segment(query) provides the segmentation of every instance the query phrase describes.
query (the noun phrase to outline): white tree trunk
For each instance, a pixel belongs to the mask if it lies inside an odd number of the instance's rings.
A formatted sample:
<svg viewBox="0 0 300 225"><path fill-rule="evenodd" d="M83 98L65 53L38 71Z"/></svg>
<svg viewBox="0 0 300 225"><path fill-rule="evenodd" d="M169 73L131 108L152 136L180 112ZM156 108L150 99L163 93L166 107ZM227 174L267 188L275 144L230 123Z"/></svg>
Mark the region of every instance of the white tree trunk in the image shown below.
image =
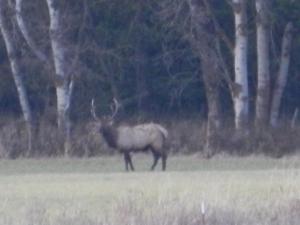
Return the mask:
<svg viewBox="0 0 300 225"><path fill-rule="evenodd" d="M270 119L270 123L272 127L276 127L278 123L279 110L282 96L283 94L284 89L286 85L288 75L288 71L290 60L290 55L292 43L292 36L293 24L290 22L286 25L282 41L281 52L280 65L274 89L271 107Z"/></svg>
<svg viewBox="0 0 300 225"><path fill-rule="evenodd" d="M0 27L1 31L5 44L14 80L18 93L18 95L24 119L26 123L28 138L27 155L31 154L32 148L32 139L33 121L32 112L29 104L27 92L23 80L23 75L21 71L20 62L18 58L18 52L14 37L9 26L9 20L6 16L8 10L7 5L4 0L0 0Z"/></svg>
<svg viewBox="0 0 300 225"><path fill-rule="evenodd" d="M68 73L67 53L67 49L64 34L64 30L60 6L58 1L54 0L47 0L47 2L50 18L50 34L52 50L56 75L55 76L56 87L57 103L57 119L58 127L64 136L64 152L66 156L69 154L70 146L70 126L69 111L72 92L73 87L73 83Z"/></svg>
<svg viewBox="0 0 300 225"><path fill-rule="evenodd" d="M256 109L256 127L266 126L268 123L269 110L270 100L270 65L269 42L269 21L270 19L268 15L270 9L268 7L268 0L256 0L256 4L257 36L257 86Z"/></svg>
<svg viewBox="0 0 300 225"><path fill-rule="evenodd" d="M247 128L249 116L249 102L248 79L247 60L248 44L247 23L246 4L247 0L233 0L233 6L235 22L235 38L234 59L235 83L233 89L233 95L235 118L235 128L238 130L244 130Z"/></svg>

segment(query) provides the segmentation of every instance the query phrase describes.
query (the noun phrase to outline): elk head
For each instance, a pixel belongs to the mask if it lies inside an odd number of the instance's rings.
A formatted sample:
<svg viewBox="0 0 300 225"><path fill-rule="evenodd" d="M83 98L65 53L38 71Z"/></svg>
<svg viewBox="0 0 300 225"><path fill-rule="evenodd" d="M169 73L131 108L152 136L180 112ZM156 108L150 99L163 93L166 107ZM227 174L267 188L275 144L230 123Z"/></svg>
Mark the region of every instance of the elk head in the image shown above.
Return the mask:
<svg viewBox="0 0 300 225"><path fill-rule="evenodd" d="M92 99L91 104L91 113L94 119L99 127L99 130L102 134L103 130L103 129L107 128L112 127L114 123L114 119L117 114L120 107L120 103L118 102L116 98L113 98L113 102L110 106L111 111L111 115L107 116L103 116L99 118L96 113L96 109L94 101L94 99Z"/></svg>

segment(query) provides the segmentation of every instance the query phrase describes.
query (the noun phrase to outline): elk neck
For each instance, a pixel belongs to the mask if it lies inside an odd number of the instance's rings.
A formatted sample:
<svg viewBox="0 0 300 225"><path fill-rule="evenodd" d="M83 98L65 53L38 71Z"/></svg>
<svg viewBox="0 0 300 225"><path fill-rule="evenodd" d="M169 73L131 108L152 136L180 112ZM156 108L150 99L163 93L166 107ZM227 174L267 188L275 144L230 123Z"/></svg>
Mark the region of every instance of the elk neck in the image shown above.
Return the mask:
<svg viewBox="0 0 300 225"><path fill-rule="evenodd" d="M109 147L116 148L117 148L117 143L118 133L116 128L112 126L108 125L104 126L103 125L100 129L100 132L103 136L105 140L109 146Z"/></svg>

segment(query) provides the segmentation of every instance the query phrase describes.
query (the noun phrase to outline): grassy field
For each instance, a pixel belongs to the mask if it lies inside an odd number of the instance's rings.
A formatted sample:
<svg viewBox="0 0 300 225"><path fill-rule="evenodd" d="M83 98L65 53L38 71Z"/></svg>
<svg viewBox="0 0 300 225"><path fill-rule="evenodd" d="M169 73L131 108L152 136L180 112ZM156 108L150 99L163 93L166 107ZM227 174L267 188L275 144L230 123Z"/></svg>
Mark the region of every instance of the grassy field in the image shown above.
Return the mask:
<svg viewBox="0 0 300 225"><path fill-rule="evenodd" d="M167 224L187 224L198 225L203 224L203 217L201 213L201 204L205 205L204 224L300 224L300 156L294 156L278 159L254 156L253 157L237 158L220 156L210 160L205 160L195 156L173 156L169 158L167 172L160 172L160 168L154 172L147 171L152 161L152 157L142 154L133 157L137 172L131 173L124 172L123 160L120 155L102 158L82 159L40 159L0 160L0 224L23 225L85 225L108 224L114 225L135 224L148 225Z"/></svg>

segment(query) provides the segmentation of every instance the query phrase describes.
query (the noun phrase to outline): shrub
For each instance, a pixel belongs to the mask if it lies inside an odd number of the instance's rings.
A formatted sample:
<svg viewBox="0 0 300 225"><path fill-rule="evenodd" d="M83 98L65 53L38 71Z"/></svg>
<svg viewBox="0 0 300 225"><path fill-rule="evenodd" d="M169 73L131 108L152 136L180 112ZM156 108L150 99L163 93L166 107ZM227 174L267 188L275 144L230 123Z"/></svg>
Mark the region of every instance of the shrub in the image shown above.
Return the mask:
<svg viewBox="0 0 300 225"><path fill-rule="evenodd" d="M217 139L217 153L224 152L235 155L244 155L257 153L277 157L292 153L300 149L300 126L293 129L287 126L280 127L280 129L267 129L258 131L252 127L247 135L238 135L232 126L226 126L220 129ZM205 146L206 128L205 120L198 117L194 117L190 119L186 118L181 119L169 118L158 121L168 129L170 138L169 144L171 154L179 153L184 154L198 153L202 154ZM87 157L99 155L110 155L115 152L108 147L97 130L98 129L94 122L87 121L87 122L74 123L72 129L72 148L71 155L79 157ZM21 120L5 119L0 120L0 157L6 158L26 157L27 136L25 124ZM55 124L46 120L41 120L38 125L32 156L36 157L47 156L63 156L63 142L62 138L57 131ZM128 121L135 125L135 118L129 118Z"/></svg>

